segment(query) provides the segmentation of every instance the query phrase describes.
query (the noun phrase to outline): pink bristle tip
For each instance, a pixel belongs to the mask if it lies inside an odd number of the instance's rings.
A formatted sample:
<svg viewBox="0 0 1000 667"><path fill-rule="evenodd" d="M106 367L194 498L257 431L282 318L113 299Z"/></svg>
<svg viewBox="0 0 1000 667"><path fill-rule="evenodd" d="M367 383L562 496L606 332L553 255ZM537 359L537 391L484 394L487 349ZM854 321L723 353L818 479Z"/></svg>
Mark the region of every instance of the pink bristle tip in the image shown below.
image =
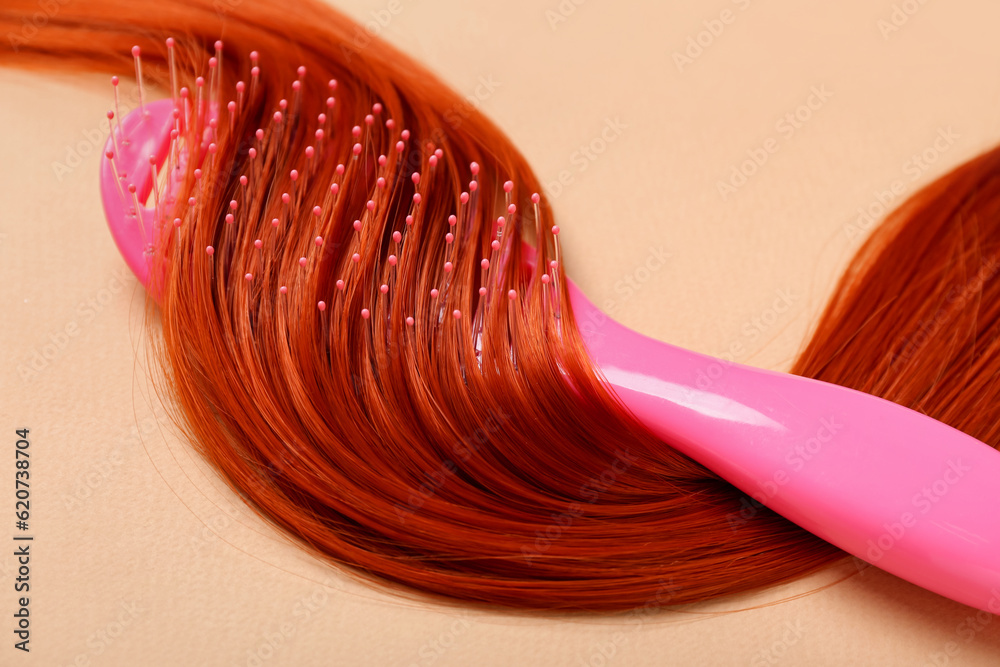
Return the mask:
<svg viewBox="0 0 1000 667"><path fill-rule="evenodd" d="M256 66L255 66L251 68L251 76L255 78L259 76L260 69Z"/></svg>
<svg viewBox="0 0 1000 667"><path fill-rule="evenodd" d="M489 268L490 264L488 259L485 258L481 260L481 268L485 270Z"/></svg>
<svg viewBox="0 0 1000 667"><path fill-rule="evenodd" d="M531 195L531 202L536 204L540 202L540 195L537 193L535 193Z"/></svg>
<svg viewBox="0 0 1000 667"><path fill-rule="evenodd" d="M171 37L172 38L167 38L165 42L167 47L170 48L174 47L175 43L175 40Z"/></svg>
<svg viewBox="0 0 1000 667"><path fill-rule="evenodd" d="M446 243L451 244L454 240L454 236L451 232L447 233L445 237L446 241Z"/></svg>
<svg viewBox="0 0 1000 667"><path fill-rule="evenodd" d="M360 137L361 133L361 127L356 125L352 127L352 136L356 139Z"/></svg>
<svg viewBox="0 0 1000 667"><path fill-rule="evenodd" d="M369 115L366 115L364 120L365 120L366 125L372 125L374 122L374 118L371 114L367 114Z"/></svg>
<svg viewBox="0 0 1000 667"><path fill-rule="evenodd" d="M387 157L384 155L380 155L377 161L378 165L384 167L387 163Z"/></svg>
<svg viewBox="0 0 1000 667"><path fill-rule="evenodd" d="M375 207L375 202L372 200L368 200L366 204L366 207L368 211L374 211Z"/></svg>
<svg viewBox="0 0 1000 667"><path fill-rule="evenodd" d="M235 200L231 200L229 205L231 210L236 210L238 206L238 202Z"/></svg>
<svg viewBox="0 0 1000 667"><path fill-rule="evenodd" d="M404 129L401 133L401 139L405 141L409 139L411 135L410 131L408 129Z"/></svg>
<svg viewBox="0 0 1000 667"><path fill-rule="evenodd" d="M355 220L352 225L355 230L356 231L360 231L362 224L360 220Z"/></svg>
<svg viewBox="0 0 1000 667"><path fill-rule="evenodd" d="M443 159L443 150L439 148L434 151L434 155L439 159Z"/></svg>
<svg viewBox="0 0 1000 667"><path fill-rule="evenodd" d="M280 222L278 218L273 218L271 222L272 226L277 227L279 226Z"/></svg>
<svg viewBox="0 0 1000 667"><path fill-rule="evenodd" d="M474 162L473 161L470 165L470 170L473 175L477 175L479 172L480 167L479 167L478 163Z"/></svg>
<svg viewBox="0 0 1000 667"><path fill-rule="evenodd" d="M384 188L386 184L386 182L384 178L383 177L379 177L376 182L376 187L380 188Z"/></svg>
<svg viewBox="0 0 1000 667"><path fill-rule="evenodd" d="M383 109L383 105L379 103L375 103L372 107L372 112L375 114L380 114Z"/></svg>
<svg viewBox="0 0 1000 667"><path fill-rule="evenodd" d="M317 305L318 309L321 311L325 311L326 307L326 303L323 301L319 301Z"/></svg>
<svg viewBox="0 0 1000 667"><path fill-rule="evenodd" d="M294 169L290 171L290 178L293 182L297 180L299 176L299 172Z"/></svg>
<svg viewBox="0 0 1000 667"><path fill-rule="evenodd" d="M388 264L391 266L395 266L397 263L397 259L395 255L389 255L387 259Z"/></svg>
<svg viewBox="0 0 1000 667"><path fill-rule="evenodd" d="M339 184L335 183L332 183L330 187L330 192L334 195L338 194L339 190Z"/></svg>
<svg viewBox="0 0 1000 667"><path fill-rule="evenodd" d="M385 295L388 291L388 285L384 284L380 286L380 292Z"/></svg>
<svg viewBox="0 0 1000 667"><path fill-rule="evenodd" d="M252 280L253 276L251 273L246 273L244 277L245 277L245 280L250 281Z"/></svg>
<svg viewBox="0 0 1000 667"><path fill-rule="evenodd" d="M541 280L543 284L547 284L550 282L550 278L548 274L543 274L541 278Z"/></svg>
<svg viewBox="0 0 1000 667"><path fill-rule="evenodd" d="M338 279L336 282L336 288L341 291L343 291L345 287L345 283L342 279Z"/></svg>
<svg viewBox="0 0 1000 667"><path fill-rule="evenodd" d="M292 89L297 92L300 90L301 86L301 82L299 81L294 81L292 84Z"/></svg>
<svg viewBox="0 0 1000 667"><path fill-rule="evenodd" d="M552 234L554 235L558 235L560 230L560 229L557 225L553 225L551 229Z"/></svg>
<svg viewBox="0 0 1000 667"><path fill-rule="evenodd" d="M403 141L397 141L396 145L395 146L396 151L401 153L404 149L405 145Z"/></svg>
<svg viewBox="0 0 1000 667"><path fill-rule="evenodd" d="M499 226L503 226L506 222L506 220L503 216L499 216L497 219L497 223Z"/></svg>
<svg viewBox="0 0 1000 667"><path fill-rule="evenodd" d="M551 260L549 263L550 268L554 270L557 268L558 264L559 263L555 260Z"/></svg>
<svg viewBox="0 0 1000 667"><path fill-rule="evenodd" d="M448 216L448 224L451 226L455 226L457 222L457 217L453 214L452 214Z"/></svg>
<svg viewBox="0 0 1000 667"><path fill-rule="evenodd" d="M214 48L218 51L221 51L223 48L223 43L221 40L217 40L214 44Z"/></svg>
<svg viewBox="0 0 1000 667"><path fill-rule="evenodd" d="M437 298L439 294L439 291L435 288L433 288L430 292L430 296L433 298Z"/></svg>
<svg viewBox="0 0 1000 667"><path fill-rule="evenodd" d="M401 233L398 231L394 231L392 235L392 239L397 243L401 242Z"/></svg>
<svg viewBox="0 0 1000 667"><path fill-rule="evenodd" d="M282 99L280 100L279 101L279 108L282 112L283 111L287 110L288 103L286 99Z"/></svg>
<svg viewBox="0 0 1000 667"><path fill-rule="evenodd" d="M328 82L328 87L331 91L335 91L337 88L337 80L335 79L330 79Z"/></svg>
<svg viewBox="0 0 1000 667"><path fill-rule="evenodd" d="M412 199L415 204L419 204L421 201L421 196L419 193L415 193Z"/></svg>
<svg viewBox="0 0 1000 667"><path fill-rule="evenodd" d="M474 192L476 191L478 187L478 183L475 181L471 181L469 184L469 190L470 192Z"/></svg>
<svg viewBox="0 0 1000 667"><path fill-rule="evenodd" d="M360 143L356 143L353 148L353 153L355 156L359 155L362 151L362 146Z"/></svg>
<svg viewBox="0 0 1000 667"><path fill-rule="evenodd" d="M287 193L282 193L281 198L282 202L286 204L290 203L290 195Z"/></svg>
<svg viewBox="0 0 1000 667"><path fill-rule="evenodd" d="M264 132L263 129L259 129L255 131L255 136L258 141L262 141L264 136Z"/></svg>
<svg viewBox="0 0 1000 667"><path fill-rule="evenodd" d="M248 183L248 179L246 175L241 175L239 181L242 186L246 186Z"/></svg>
<svg viewBox="0 0 1000 667"><path fill-rule="evenodd" d="M468 203L469 199L469 193L465 192L462 192L460 196L460 201L463 205L464 204Z"/></svg>
<svg viewBox="0 0 1000 667"><path fill-rule="evenodd" d="M437 156L431 155L428 161L430 167L436 167L438 160Z"/></svg>
<svg viewBox="0 0 1000 667"><path fill-rule="evenodd" d="M513 216L517 209L516 205L514 204L510 204L507 209L509 215Z"/></svg>
<svg viewBox="0 0 1000 667"><path fill-rule="evenodd" d="M118 86L119 84L119 78L116 76L112 76L111 79L113 86Z"/></svg>
<svg viewBox="0 0 1000 667"><path fill-rule="evenodd" d="M508 297L511 301L512 300L516 299L517 295L517 293L515 290L511 289L508 293Z"/></svg>
<svg viewBox="0 0 1000 667"><path fill-rule="evenodd" d="M135 194L137 189L135 185L133 184L129 184L127 188L130 194Z"/></svg>
<svg viewBox="0 0 1000 667"><path fill-rule="evenodd" d="M504 182L503 188L505 192L510 193L513 189L513 185L514 185L512 181L509 180Z"/></svg>
<svg viewBox="0 0 1000 667"><path fill-rule="evenodd" d="M390 118L386 120L385 125L387 129L391 131L395 128L395 121L391 118Z"/></svg>
<svg viewBox="0 0 1000 667"><path fill-rule="evenodd" d="M414 318L408 316L405 321L408 326L413 326L414 322Z"/></svg>
<svg viewBox="0 0 1000 667"><path fill-rule="evenodd" d="M307 70L306 70L305 66L299 66L297 69L297 75L301 78L305 76Z"/></svg>
<svg viewBox="0 0 1000 667"><path fill-rule="evenodd" d="M175 227L179 227L181 224L181 219L179 218L175 218L173 222L173 223Z"/></svg>
<svg viewBox="0 0 1000 667"><path fill-rule="evenodd" d="M336 101L334 97L328 97L325 102L327 107L331 108L336 105L335 104L335 100Z"/></svg>
<svg viewBox="0 0 1000 667"><path fill-rule="evenodd" d="M453 268L453 264L449 261L450 262L445 262L444 267L444 271L447 272L451 272Z"/></svg>
<svg viewBox="0 0 1000 667"><path fill-rule="evenodd" d="M200 76L196 78L195 82L197 87L203 87L205 82L204 78Z"/></svg>
<svg viewBox="0 0 1000 667"><path fill-rule="evenodd" d="M217 65L217 60L214 56L209 58L208 63L209 68L215 68Z"/></svg>
<svg viewBox="0 0 1000 667"><path fill-rule="evenodd" d="M317 217L321 215L322 211L321 207L317 205L316 207L315 205L312 211L314 216L318 216Z"/></svg>
<svg viewBox="0 0 1000 667"><path fill-rule="evenodd" d="M279 289L279 293L282 294L286 294L287 292L287 287L285 286L281 286Z"/></svg>
<svg viewBox="0 0 1000 667"><path fill-rule="evenodd" d="M360 256L357 252L352 255L352 261L357 264L360 260Z"/></svg>
<svg viewBox="0 0 1000 667"><path fill-rule="evenodd" d="M141 55L141 51L140 46L136 45L134 46L133 46L131 50L131 54L135 57L139 57Z"/></svg>
<svg viewBox="0 0 1000 667"><path fill-rule="evenodd" d="M279 110L273 114L273 121L276 123L281 123L282 119L282 114Z"/></svg>
<svg viewBox="0 0 1000 667"><path fill-rule="evenodd" d="M301 257L299 261L300 266L304 268L307 264L308 261L306 257Z"/></svg>
<svg viewBox="0 0 1000 667"><path fill-rule="evenodd" d="M196 200L193 196L188 199L188 203L189 207L194 207L196 204Z"/></svg>
<svg viewBox="0 0 1000 667"><path fill-rule="evenodd" d="M491 248L494 250L499 250L501 245L499 241L498 240L494 240L491 244Z"/></svg>
<svg viewBox="0 0 1000 667"><path fill-rule="evenodd" d="M454 310L452 314L455 319L457 320L461 318L461 311L457 309L455 310Z"/></svg>
<svg viewBox="0 0 1000 667"><path fill-rule="evenodd" d="M258 239L254 241L254 245L256 249L261 249L263 244L261 240L259 239Z"/></svg>
<svg viewBox="0 0 1000 667"><path fill-rule="evenodd" d="M214 255L214 249L212 246L208 246L206 249L206 253L210 256Z"/></svg>
<svg viewBox="0 0 1000 667"><path fill-rule="evenodd" d="M230 101L227 105L227 109L231 114L235 112L236 108L236 104L235 101Z"/></svg>
<svg viewBox="0 0 1000 667"><path fill-rule="evenodd" d="M314 147L310 146L305 149L305 154L307 158L312 158L314 155L315 150Z"/></svg>
<svg viewBox="0 0 1000 667"><path fill-rule="evenodd" d="M316 246L322 246L323 242L323 240L321 236L317 236L314 241Z"/></svg>
<svg viewBox="0 0 1000 667"><path fill-rule="evenodd" d="M421 177L419 172L414 172L411 176L411 180L415 185L419 184L420 180Z"/></svg>
<svg viewBox="0 0 1000 667"><path fill-rule="evenodd" d="M484 287L480 287L479 290L479 295L484 298L487 293L487 289Z"/></svg>
<svg viewBox="0 0 1000 667"><path fill-rule="evenodd" d="M336 168L335 167L335 172L339 175L343 175L345 170L345 168L343 164L338 164Z"/></svg>
<svg viewBox="0 0 1000 667"><path fill-rule="evenodd" d="M369 309L365 308L363 308L361 312L361 314L362 318L367 319L370 317L370 313Z"/></svg>
<svg viewBox="0 0 1000 667"><path fill-rule="evenodd" d="M245 88L245 82L242 81L238 81L235 86L236 91L240 93L244 92Z"/></svg>
<svg viewBox="0 0 1000 667"><path fill-rule="evenodd" d="M408 225L412 225L414 221L414 219L412 215L407 215L405 219L405 224Z"/></svg>
<svg viewBox="0 0 1000 667"><path fill-rule="evenodd" d="M233 224L234 220L234 218L233 214L226 214L225 218L225 222L228 224Z"/></svg>

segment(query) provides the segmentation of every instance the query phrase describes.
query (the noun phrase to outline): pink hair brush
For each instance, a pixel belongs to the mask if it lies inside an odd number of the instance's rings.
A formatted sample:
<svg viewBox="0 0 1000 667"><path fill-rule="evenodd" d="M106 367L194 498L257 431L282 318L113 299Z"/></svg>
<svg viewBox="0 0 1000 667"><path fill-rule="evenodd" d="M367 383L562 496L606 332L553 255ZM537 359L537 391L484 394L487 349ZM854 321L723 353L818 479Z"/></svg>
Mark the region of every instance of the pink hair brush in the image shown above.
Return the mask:
<svg viewBox="0 0 1000 667"><path fill-rule="evenodd" d="M651 432L732 483L760 503L843 550L922 587L968 605L995 613L1000 612L1000 524L987 508L1000 503L1000 452L952 427L889 401L836 385L792 375L724 362L648 338L615 322L593 305L572 282L566 281L573 312L585 338L590 358L618 398ZM133 273L156 296L156 279L151 275L149 254L173 204L177 185L172 174L188 159L176 140L188 121L192 104L186 89L168 99L143 105L115 123L110 112L111 132L101 170L101 190L105 212L114 240ZM219 103L201 99L201 83L194 108L203 110L210 123L218 121ZM141 93L141 68L138 47L133 49ZM214 147L205 135L207 153ZM167 179L158 178L166 165ZM525 246L529 259L535 251Z"/></svg>

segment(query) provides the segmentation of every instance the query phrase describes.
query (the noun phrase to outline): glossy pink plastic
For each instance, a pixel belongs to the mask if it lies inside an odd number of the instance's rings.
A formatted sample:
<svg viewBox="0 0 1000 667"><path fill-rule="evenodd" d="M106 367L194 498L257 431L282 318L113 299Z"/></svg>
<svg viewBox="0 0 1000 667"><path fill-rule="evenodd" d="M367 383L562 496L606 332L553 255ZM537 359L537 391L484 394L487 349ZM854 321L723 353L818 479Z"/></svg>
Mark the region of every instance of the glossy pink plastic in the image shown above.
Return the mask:
<svg viewBox="0 0 1000 667"><path fill-rule="evenodd" d="M943 596L992 613L1000 613L1000 523L995 508L1000 505L1000 451L930 417L878 397L820 381L736 364L681 349L647 337L616 323L592 304L572 282L568 282L574 315L595 364L628 409L654 434L726 479L754 499L727 519L736 532L760 503L860 559Z"/></svg>
<svg viewBox="0 0 1000 667"><path fill-rule="evenodd" d="M568 281L573 310L593 361L627 408L657 436L725 478L753 499L727 518L736 532L762 504L849 553L927 589L979 609L1000 613L1000 523L993 514L1000 503L1000 452L936 420L883 399L820 381L730 363L648 338L611 320ZM125 260L142 283L150 287L147 250L156 230L153 210L142 206L137 211L122 189L134 183L138 202L145 202L153 188L149 157L161 165L169 148L173 103L167 100L146 105L146 116L135 110L121 122L127 139L115 161L123 178L116 176L111 160L105 160L101 174L102 195L111 232ZM105 150L115 149L111 138Z"/></svg>

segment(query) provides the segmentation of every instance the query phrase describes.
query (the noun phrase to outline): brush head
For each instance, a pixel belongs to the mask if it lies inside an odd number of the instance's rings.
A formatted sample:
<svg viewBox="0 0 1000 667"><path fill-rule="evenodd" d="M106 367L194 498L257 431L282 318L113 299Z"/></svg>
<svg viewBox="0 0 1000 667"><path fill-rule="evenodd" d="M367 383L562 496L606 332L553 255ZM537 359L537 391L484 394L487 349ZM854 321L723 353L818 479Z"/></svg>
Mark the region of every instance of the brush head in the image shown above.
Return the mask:
<svg viewBox="0 0 1000 667"><path fill-rule="evenodd" d="M499 180L476 160L463 161L430 142L418 143L381 101L369 104L358 121L351 123L334 95L339 86L335 78L326 81L318 115L307 114L304 100L316 98L305 67L298 67L289 98L277 99L276 108L262 108L261 73L257 53L250 53L250 86L240 80L231 87L233 99L224 102L223 45L217 41L204 76L195 77L192 88L178 85L173 58L178 42L167 40L171 98L141 104L126 115L108 112L110 133L101 170L102 199L111 234L130 268L157 301L171 262L209 263L215 280L241 284L256 299L310 299L314 311L416 325L424 315L433 327L449 319L463 323L479 350L487 309L505 293L510 304L537 282L545 293L544 309L559 319L557 268L557 227L545 234L540 223L540 195L530 195L536 238L548 272L534 270L535 249L520 240L523 226L514 180ZM392 299L413 287L429 265L433 277L422 294L410 295L397 307ZM183 234L197 236L200 259L176 255ZM513 252L528 256L528 275L506 276ZM275 280L292 253L300 278ZM445 192L457 182L463 184L448 212L437 189ZM142 89L141 48L133 49L137 82ZM211 209L219 186L228 189L227 204ZM254 128L250 116L252 112L266 125ZM331 277L314 280L316 270ZM113 82L117 102L118 77Z"/></svg>

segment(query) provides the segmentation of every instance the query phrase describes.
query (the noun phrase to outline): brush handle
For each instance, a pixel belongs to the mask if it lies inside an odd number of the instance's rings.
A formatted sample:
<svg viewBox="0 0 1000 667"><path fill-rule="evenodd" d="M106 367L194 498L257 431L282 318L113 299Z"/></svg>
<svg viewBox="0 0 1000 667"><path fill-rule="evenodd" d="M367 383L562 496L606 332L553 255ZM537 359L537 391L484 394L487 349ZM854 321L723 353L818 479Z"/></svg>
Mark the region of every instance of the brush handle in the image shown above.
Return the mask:
<svg viewBox="0 0 1000 667"><path fill-rule="evenodd" d="M569 282L572 307L592 359L626 407L655 435L726 479L752 498L727 518L736 532L763 504L807 530L855 556L922 587L968 605L1000 614L1000 523L995 512L1000 503L1000 453L984 443L930 417L878 397L817 380L730 363L653 340L612 321Z"/></svg>

